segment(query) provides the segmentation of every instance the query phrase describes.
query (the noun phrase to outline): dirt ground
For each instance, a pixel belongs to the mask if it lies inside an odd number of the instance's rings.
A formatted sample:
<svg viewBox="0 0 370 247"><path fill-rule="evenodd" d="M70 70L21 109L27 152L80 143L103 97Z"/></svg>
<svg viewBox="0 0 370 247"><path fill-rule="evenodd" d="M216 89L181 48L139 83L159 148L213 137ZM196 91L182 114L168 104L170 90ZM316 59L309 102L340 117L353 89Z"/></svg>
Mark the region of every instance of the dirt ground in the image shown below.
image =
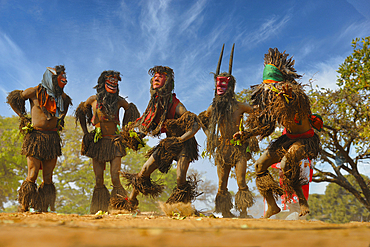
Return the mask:
<svg viewBox="0 0 370 247"><path fill-rule="evenodd" d="M0 213L0 246L80 246L223 246L339 246L365 246L370 247L370 223L329 224L318 221L292 221L268 219L232 219L201 217L170 217L148 213L144 213L136 215L130 214L102 215L66 215L54 213Z"/></svg>

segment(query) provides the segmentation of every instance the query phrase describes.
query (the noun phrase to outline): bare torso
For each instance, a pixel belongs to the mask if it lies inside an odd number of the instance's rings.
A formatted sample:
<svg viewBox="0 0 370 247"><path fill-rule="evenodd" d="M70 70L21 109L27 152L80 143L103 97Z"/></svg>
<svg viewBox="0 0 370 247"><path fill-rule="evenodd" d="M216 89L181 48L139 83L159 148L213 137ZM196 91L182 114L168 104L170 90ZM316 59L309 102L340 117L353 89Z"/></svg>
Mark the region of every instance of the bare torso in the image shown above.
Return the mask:
<svg viewBox="0 0 370 247"><path fill-rule="evenodd" d="M37 91L37 85L36 87L30 88L27 89L22 92L22 97L25 99L29 99L30 101L31 109L31 113L32 123L34 127L44 129L52 129L57 127L57 124L58 118L54 116L49 120L48 121L46 116L42 110L39 104L36 93ZM66 98L65 94L64 92L62 98Z"/></svg>
<svg viewBox="0 0 370 247"><path fill-rule="evenodd" d="M120 123L116 121L104 120L99 120L101 121L94 126L99 127L100 127L102 132L102 135L114 135L117 129L117 125L121 124ZM97 106L97 102L96 95L92 95L94 96L89 97L85 103L87 105L91 105L93 112L94 116L96 117L97 112L96 110ZM128 103L124 98L123 98L119 97L118 104L118 111L122 106L125 110L129 108ZM84 131L84 133L87 133L87 128L82 127Z"/></svg>
<svg viewBox="0 0 370 247"><path fill-rule="evenodd" d="M221 137L231 139L233 134L239 131L239 127L241 119L244 113L251 113L254 109L249 105L245 103L239 102L237 101L233 110L231 123L227 123L223 122L219 123L220 125L220 129ZM210 114L212 110L212 104L207 110L207 116L210 116Z"/></svg>
<svg viewBox="0 0 370 247"><path fill-rule="evenodd" d="M289 133L294 134L301 134L306 132L312 128L308 118L308 116L307 116L303 118L300 123L290 122L285 124L285 126L284 126Z"/></svg>

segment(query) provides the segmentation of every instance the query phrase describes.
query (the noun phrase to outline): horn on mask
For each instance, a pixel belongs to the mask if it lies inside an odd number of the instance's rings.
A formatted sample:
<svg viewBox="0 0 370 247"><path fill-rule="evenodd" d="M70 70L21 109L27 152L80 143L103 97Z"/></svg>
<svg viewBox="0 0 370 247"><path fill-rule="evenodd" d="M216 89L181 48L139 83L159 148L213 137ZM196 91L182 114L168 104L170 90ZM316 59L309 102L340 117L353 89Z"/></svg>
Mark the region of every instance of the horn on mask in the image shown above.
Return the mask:
<svg viewBox="0 0 370 247"><path fill-rule="evenodd" d="M216 71L216 75L219 75L220 74L220 70L222 58L223 57L224 45L226 44L223 44L221 52L218 63Z"/></svg>
<svg viewBox="0 0 370 247"><path fill-rule="evenodd" d="M233 58L234 50L235 42L232 47L230 58L229 65L229 73L231 76L232 72Z"/></svg>

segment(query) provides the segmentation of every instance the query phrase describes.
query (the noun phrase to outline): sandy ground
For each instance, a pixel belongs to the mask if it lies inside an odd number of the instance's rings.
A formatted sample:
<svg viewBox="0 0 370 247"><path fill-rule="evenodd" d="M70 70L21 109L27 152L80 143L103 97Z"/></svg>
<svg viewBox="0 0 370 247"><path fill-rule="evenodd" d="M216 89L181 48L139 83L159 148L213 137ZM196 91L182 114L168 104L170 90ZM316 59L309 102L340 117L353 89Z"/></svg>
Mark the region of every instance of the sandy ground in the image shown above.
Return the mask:
<svg viewBox="0 0 370 247"><path fill-rule="evenodd" d="M65 215L53 213L0 213L0 246L93 246L285 246L349 246L353 247L362 246L370 247L370 223L329 224L318 221L291 221L267 219L230 219L203 217L170 217L148 213L144 213L137 215L128 214L106 215Z"/></svg>

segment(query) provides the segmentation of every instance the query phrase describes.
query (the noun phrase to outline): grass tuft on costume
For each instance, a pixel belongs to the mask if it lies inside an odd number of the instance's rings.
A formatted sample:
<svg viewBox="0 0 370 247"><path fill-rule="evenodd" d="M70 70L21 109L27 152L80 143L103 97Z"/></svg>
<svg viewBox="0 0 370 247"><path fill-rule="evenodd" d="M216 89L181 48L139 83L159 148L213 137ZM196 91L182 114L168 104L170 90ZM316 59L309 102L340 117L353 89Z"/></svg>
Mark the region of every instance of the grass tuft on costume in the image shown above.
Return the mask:
<svg viewBox="0 0 370 247"><path fill-rule="evenodd" d="M248 190L250 189L246 189L244 190L240 190L236 193L235 198L235 209L239 211L242 211L253 206L255 202L254 196L253 195L251 191Z"/></svg>
<svg viewBox="0 0 370 247"><path fill-rule="evenodd" d="M164 188L163 184L158 184L152 181L150 177L146 178L147 177L139 177L138 174L132 174L124 172L123 174L122 172L122 176L128 180L127 186L132 186L145 196L149 195L153 198L159 196L162 192Z"/></svg>
<svg viewBox="0 0 370 247"><path fill-rule="evenodd" d="M20 205L19 211L21 212L25 212L29 211L29 207L36 209L39 208L41 203L39 194L37 190L37 184L26 180L21 184L19 191L18 189L18 201Z"/></svg>
<svg viewBox="0 0 370 247"><path fill-rule="evenodd" d="M231 212L229 211L233 208L232 197L231 193L227 191L222 191L224 192L218 192L216 196L215 203L215 212L218 213L227 214Z"/></svg>
<svg viewBox="0 0 370 247"><path fill-rule="evenodd" d="M135 201L128 200L127 196L123 196L119 194L115 194L117 195L111 197L110 202L110 207L115 210L122 210L130 212L135 211L137 208L139 203L137 199L133 200Z"/></svg>
<svg viewBox="0 0 370 247"><path fill-rule="evenodd" d="M90 207L90 213L93 214L94 214L100 210L106 212L108 212L109 203L110 199L110 194L108 190L104 184L103 187L99 188L98 189L95 185L94 189Z"/></svg>
<svg viewBox="0 0 370 247"><path fill-rule="evenodd" d="M278 182L275 181L269 172L270 171L265 171L265 172L261 174L257 174L256 179L256 184L259 191L261 195L265 198L269 191L271 191L276 201L284 192L284 190L280 187Z"/></svg>
<svg viewBox="0 0 370 247"><path fill-rule="evenodd" d="M91 158L96 159L99 161L105 162L113 160L116 156L118 151L122 157L126 155L125 144L120 136L114 138L106 137L101 138L98 142L94 143L94 138L96 129L86 134L83 137L81 152L81 154Z"/></svg>
<svg viewBox="0 0 370 247"><path fill-rule="evenodd" d="M22 96L22 94L23 90L15 90L11 92L10 92L7 97L7 103L13 107L14 109L18 109L21 114L21 115L25 116L27 114L25 106L25 100Z"/></svg>
<svg viewBox="0 0 370 247"><path fill-rule="evenodd" d="M140 117L140 114L135 104L131 103L130 102L127 110L125 110L124 116L122 121L122 125L123 127L130 123L131 122L133 122Z"/></svg>
<svg viewBox="0 0 370 247"><path fill-rule="evenodd" d="M85 102L81 102L75 111L74 114L76 124L77 126L77 121L89 123L87 124L91 125L91 121L93 117L93 114L91 105L85 106Z"/></svg>
<svg viewBox="0 0 370 247"><path fill-rule="evenodd" d="M115 195L120 195L126 197L127 197L127 191L123 188L122 184L121 186L113 186L113 188L111 192L111 198L117 196Z"/></svg>
<svg viewBox="0 0 370 247"><path fill-rule="evenodd" d="M184 142L180 141L178 137L190 130L191 130L194 125L194 122L199 122L197 115L188 111L183 114L180 118L176 119L172 119L166 120L165 124L167 131L168 137L160 141L158 145L149 150L145 157L149 158L152 154L158 166L159 171L163 173L167 173L171 167L173 161L178 159L180 153L185 147L185 154L189 157L190 161L198 160L199 156L198 151L198 144L194 137Z"/></svg>
<svg viewBox="0 0 370 247"><path fill-rule="evenodd" d="M55 211L56 190L56 189L53 183L49 184L45 184L44 182L39 186L38 190L40 197L41 202L39 207L38 210L42 212L48 212L48 208L50 207L50 211Z"/></svg>
<svg viewBox="0 0 370 247"><path fill-rule="evenodd" d="M204 193L197 192L198 184L200 181L196 176L195 174L191 174L193 175L187 177L187 180L185 184L178 186L174 188L172 193L165 203L170 204L174 204L180 202L185 203L189 203L195 200L195 198Z"/></svg>
<svg viewBox="0 0 370 247"><path fill-rule="evenodd" d="M51 131L35 130L35 129L30 132L26 134L23 141L21 154L27 156L31 156L41 160L50 160L62 155L61 148L61 139L57 131Z"/></svg>

